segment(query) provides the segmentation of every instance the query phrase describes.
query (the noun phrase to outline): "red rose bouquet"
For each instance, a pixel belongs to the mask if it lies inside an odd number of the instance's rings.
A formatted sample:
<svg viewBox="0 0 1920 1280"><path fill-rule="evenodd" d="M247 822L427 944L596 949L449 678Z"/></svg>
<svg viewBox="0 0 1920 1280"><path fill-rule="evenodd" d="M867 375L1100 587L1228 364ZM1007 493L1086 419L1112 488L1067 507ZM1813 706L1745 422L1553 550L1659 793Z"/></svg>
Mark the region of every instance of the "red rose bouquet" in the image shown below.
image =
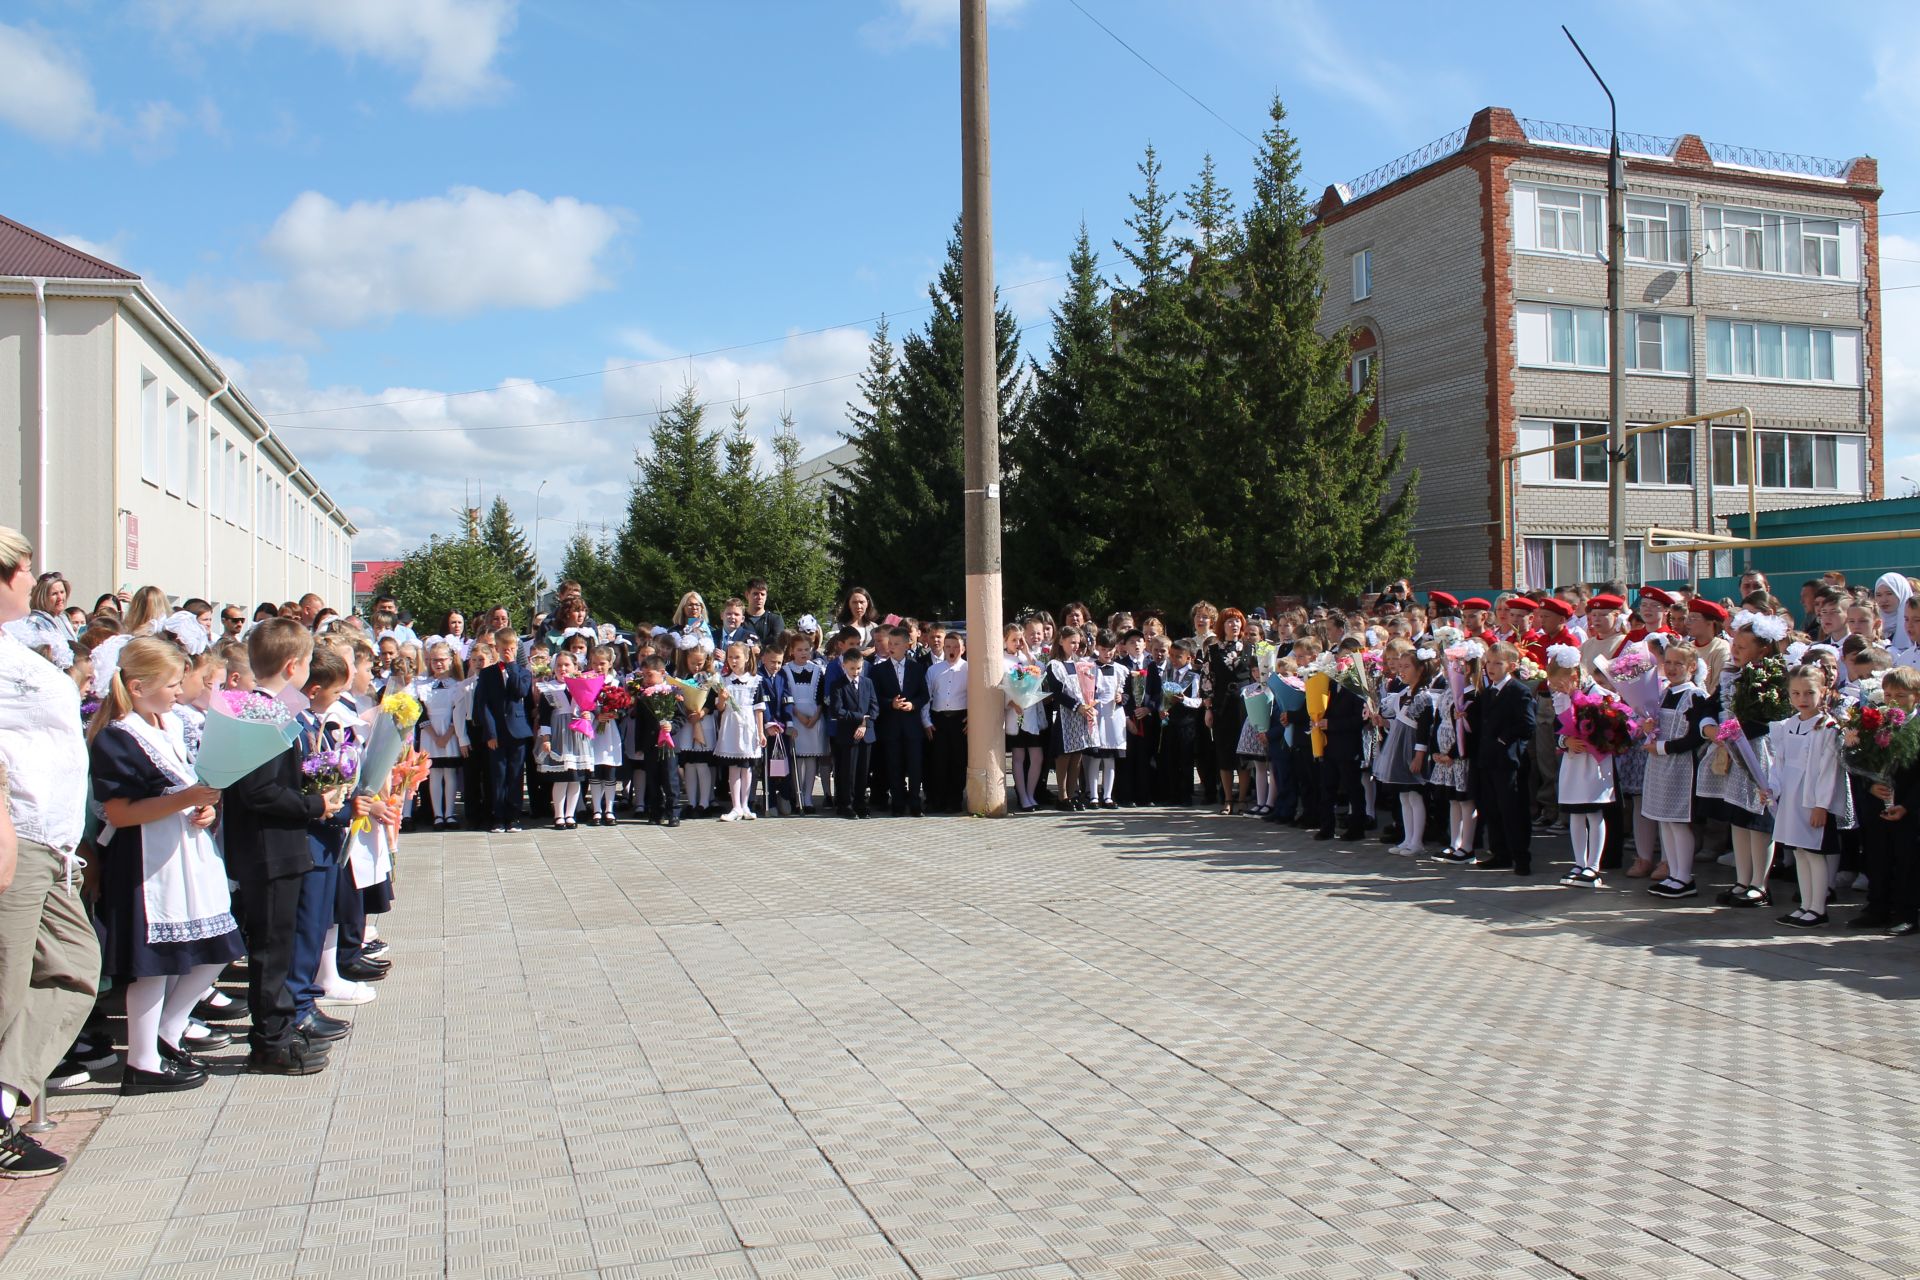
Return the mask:
<svg viewBox="0 0 1920 1280"><path fill-rule="evenodd" d="M1640 731L1640 720L1626 703L1606 694L1574 693L1567 709L1560 714L1557 724L1558 732L1569 741L1582 742L1594 754L1604 756L1619 755L1631 749Z"/></svg>

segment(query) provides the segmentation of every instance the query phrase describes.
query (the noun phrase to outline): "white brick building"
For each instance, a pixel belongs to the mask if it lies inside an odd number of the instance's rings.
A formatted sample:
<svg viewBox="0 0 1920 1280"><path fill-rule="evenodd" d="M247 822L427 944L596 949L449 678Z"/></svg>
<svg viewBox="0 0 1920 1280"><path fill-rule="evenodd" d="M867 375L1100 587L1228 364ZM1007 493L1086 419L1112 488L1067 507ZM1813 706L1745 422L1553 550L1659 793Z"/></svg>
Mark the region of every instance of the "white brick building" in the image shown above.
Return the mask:
<svg viewBox="0 0 1920 1280"><path fill-rule="evenodd" d="M1354 328L1356 378L1378 373L1378 414L1407 437L1409 464L1420 468L1420 586L1548 586L1601 577L1606 545L1606 458L1600 446L1525 459L1510 509L1501 509L1501 454L1605 432L1607 413L1606 132L1518 119L1503 108L1486 108L1457 132L1352 183L1327 188L1316 211L1326 261L1325 329ZM1690 135L1672 139L1622 134L1627 160L1629 359L1626 418L1630 426L1747 405L1760 431L1756 459L1747 459L1743 431L1684 429L1630 440L1628 518L1633 537L1651 525L1704 530L1746 504L1748 466L1756 466L1762 509L1881 497L1883 481L1876 162L1866 157L1840 162L1715 146ZM1686 577L1695 566L1683 555L1645 566L1630 546L1628 577Z"/></svg>
<svg viewBox="0 0 1920 1280"><path fill-rule="evenodd" d="M351 522L194 338L165 310L138 276L0 217L0 523L21 529L36 545L37 563L72 580L80 605L123 585L157 584L175 598L198 594L216 602L286 601L313 590L338 607L351 599Z"/></svg>

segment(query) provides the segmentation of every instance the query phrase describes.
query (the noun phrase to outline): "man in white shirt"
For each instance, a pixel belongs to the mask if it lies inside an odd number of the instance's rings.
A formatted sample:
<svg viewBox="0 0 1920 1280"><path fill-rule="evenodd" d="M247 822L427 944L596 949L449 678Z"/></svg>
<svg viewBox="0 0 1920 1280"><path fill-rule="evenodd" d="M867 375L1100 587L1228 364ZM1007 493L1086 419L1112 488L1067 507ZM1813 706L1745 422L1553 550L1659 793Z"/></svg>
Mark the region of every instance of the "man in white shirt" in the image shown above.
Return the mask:
<svg viewBox="0 0 1920 1280"><path fill-rule="evenodd" d="M944 638L941 656L932 663L927 674L929 697L921 718L931 745L926 784L930 811L944 813L963 812L965 804L965 773L967 754L968 663L964 655L964 637L958 632L948 632Z"/></svg>

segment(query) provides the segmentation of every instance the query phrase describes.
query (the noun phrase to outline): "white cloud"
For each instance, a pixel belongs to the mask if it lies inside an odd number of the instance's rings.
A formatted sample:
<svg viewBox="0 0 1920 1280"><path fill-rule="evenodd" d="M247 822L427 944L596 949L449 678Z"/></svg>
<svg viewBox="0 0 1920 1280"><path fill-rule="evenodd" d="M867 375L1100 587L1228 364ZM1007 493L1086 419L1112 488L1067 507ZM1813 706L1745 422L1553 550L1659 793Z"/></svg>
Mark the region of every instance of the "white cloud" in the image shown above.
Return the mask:
<svg viewBox="0 0 1920 1280"><path fill-rule="evenodd" d="M317 192L303 193L282 213L261 243L263 254L285 272L281 279L221 286L196 285L191 296L228 312L238 332L249 338L311 341L314 330L352 328L384 321L405 313L455 317L493 308L549 309L563 306L609 284L605 258L626 217L622 211L562 196L548 200L525 190L503 194L458 187L447 195L401 202L363 201L344 206Z"/></svg>
<svg viewBox="0 0 1920 1280"><path fill-rule="evenodd" d="M1884 471L1884 486L1888 496L1903 496L1911 486L1904 476L1920 482L1920 286L1920 238L1885 233L1880 237L1883 341L1882 352L1886 464Z"/></svg>
<svg viewBox="0 0 1920 1280"><path fill-rule="evenodd" d="M88 73L78 59L38 32L0 23L0 121L44 142L94 144L110 121L98 110Z"/></svg>
<svg viewBox="0 0 1920 1280"><path fill-rule="evenodd" d="M503 41L514 25L518 0L288 0L156 0L160 13L181 27L247 34L266 32L305 37L350 57L363 55L419 74L409 99L417 105L433 107L459 106L490 95L505 86L494 65Z"/></svg>
<svg viewBox="0 0 1920 1280"><path fill-rule="evenodd" d="M889 51L915 44L942 41L956 34L958 29L958 5L952 0L888 0L885 13L862 26L861 35L871 46ZM1026 7L1030 0L988 0L987 9L990 22L1012 16Z"/></svg>

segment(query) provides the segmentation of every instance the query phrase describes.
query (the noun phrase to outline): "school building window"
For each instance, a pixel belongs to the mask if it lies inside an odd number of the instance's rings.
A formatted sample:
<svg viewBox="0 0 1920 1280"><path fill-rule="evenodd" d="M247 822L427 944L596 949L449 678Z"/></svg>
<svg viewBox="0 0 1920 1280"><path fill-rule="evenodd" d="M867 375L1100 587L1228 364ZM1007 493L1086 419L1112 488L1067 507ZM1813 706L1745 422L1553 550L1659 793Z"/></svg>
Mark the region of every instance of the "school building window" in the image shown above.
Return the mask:
<svg viewBox="0 0 1920 1280"><path fill-rule="evenodd" d="M1759 489L1863 493L1865 470L1865 438L1860 436L1807 432L1756 432L1757 470L1749 454L1745 431L1716 428L1713 433L1712 475L1715 487L1746 487L1751 473Z"/></svg>
<svg viewBox="0 0 1920 1280"><path fill-rule="evenodd" d="M1689 210L1687 204L1629 197L1626 207L1626 253L1629 261L1679 265L1687 262L1689 243Z"/></svg>
<svg viewBox="0 0 1920 1280"><path fill-rule="evenodd" d="M1703 209L1706 265L1724 270L1845 281L1859 281L1859 224L1832 218L1812 218L1768 211L1709 205Z"/></svg>
<svg viewBox="0 0 1920 1280"><path fill-rule="evenodd" d="M159 486L164 480L166 449L160 387L155 376L143 368L141 375L141 475L145 481Z"/></svg>
<svg viewBox="0 0 1920 1280"><path fill-rule="evenodd" d="M1369 298L1373 290L1373 275L1370 249L1354 253L1351 260L1352 280L1352 299L1357 302Z"/></svg>
<svg viewBox="0 0 1920 1280"><path fill-rule="evenodd" d="M1729 318L1710 318L1707 323L1708 375L1729 378L1858 386L1860 374L1860 336L1859 331L1761 322L1736 321Z"/></svg>
<svg viewBox="0 0 1920 1280"><path fill-rule="evenodd" d="M1374 368L1374 356L1370 353L1361 353L1352 358L1350 370L1350 381L1353 392L1357 395L1365 393L1368 389Z"/></svg>
<svg viewBox="0 0 1920 1280"><path fill-rule="evenodd" d="M1529 537L1524 540L1526 583L1530 589L1540 590L1558 586L1607 580L1609 544L1605 538ZM1626 564L1622 571L1627 580L1636 582L1642 580L1639 568L1642 548L1629 540L1626 549Z"/></svg>
<svg viewBox="0 0 1920 1280"><path fill-rule="evenodd" d="M1690 371L1690 322L1687 316L1636 314L1631 319L1633 341L1629 348L1629 369L1641 372L1685 374Z"/></svg>
<svg viewBox="0 0 1920 1280"><path fill-rule="evenodd" d="M1602 193L1516 183L1512 190L1516 244L1521 250L1592 257L1604 251L1605 197Z"/></svg>
<svg viewBox="0 0 1920 1280"><path fill-rule="evenodd" d="M1517 328L1519 363L1523 365L1603 371L1608 367L1608 344L1605 312L1599 309L1522 303L1515 307Z"/></svg>
<svg viewBox="0 0 1920 1280"><path fill-rule="evenodd" d="M1649 431L1628 439L1625 478L1627 484L1690 486L1693 482L1693 431L1689 428L1669 428L1662 431Z"/></svg>
<svg viewBox="0 0 1920 1280"><path fill-rule="evenodd" d="M184 405L174 393L169 391L164 393L167 443L166 450L166 487L169 493L179 497L185 494L188 465L187 432Z"/></svg>

